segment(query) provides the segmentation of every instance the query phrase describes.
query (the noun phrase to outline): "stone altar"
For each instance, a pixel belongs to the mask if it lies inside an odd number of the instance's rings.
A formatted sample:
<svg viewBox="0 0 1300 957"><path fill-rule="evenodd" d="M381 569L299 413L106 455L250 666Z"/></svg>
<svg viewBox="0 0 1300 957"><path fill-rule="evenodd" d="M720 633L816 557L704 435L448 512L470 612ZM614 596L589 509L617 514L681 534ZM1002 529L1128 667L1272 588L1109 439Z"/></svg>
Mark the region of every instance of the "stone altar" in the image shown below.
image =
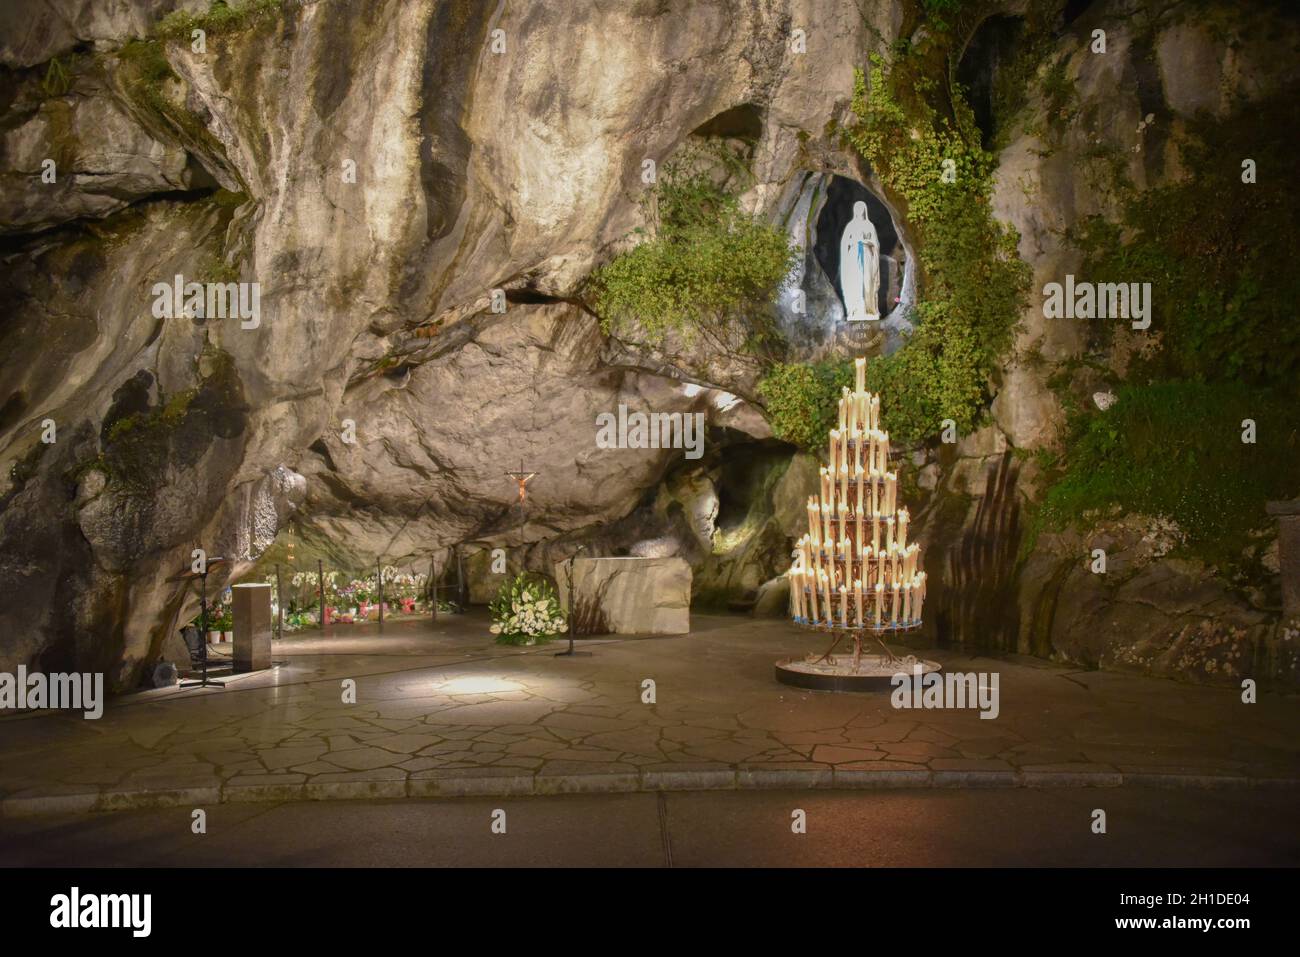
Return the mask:
<svg viewBox="0 0 1300 957"><path fill-rule="evenodd" d="M690 565L683 558L598 557L576 559L573 565L572 591L579 614L579 623L603 616L606 632L617 634L686 634L690 629L689 615L692 581ZM569 565L568 561L557 564L554 569L561 605L569 615Z"/></svg>
<svg viewBox="0 0 1300 957"><path fill-rule="evenodd" d="M271 587L268 582L232 585L233 607L233 671L244 672L266 669L271 666L272 617L271 612Z"/></svg>

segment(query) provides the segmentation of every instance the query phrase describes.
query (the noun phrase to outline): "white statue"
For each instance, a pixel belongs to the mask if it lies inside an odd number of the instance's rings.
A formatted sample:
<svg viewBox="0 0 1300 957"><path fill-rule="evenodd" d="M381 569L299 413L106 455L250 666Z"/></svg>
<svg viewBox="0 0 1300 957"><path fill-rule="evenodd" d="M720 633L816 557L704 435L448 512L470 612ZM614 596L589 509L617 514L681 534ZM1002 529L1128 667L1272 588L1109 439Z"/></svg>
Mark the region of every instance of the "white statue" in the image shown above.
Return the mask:
<svg viewBox="0 0 1300 957"><path fill-rule="evenodd" d="M840 282L848 321L878 321L880 317L877 303L880 279L879 268L879 240L875 229L868 217L866 203L860 201L854 204L854 216L843 232L840 245Z"/></svg>

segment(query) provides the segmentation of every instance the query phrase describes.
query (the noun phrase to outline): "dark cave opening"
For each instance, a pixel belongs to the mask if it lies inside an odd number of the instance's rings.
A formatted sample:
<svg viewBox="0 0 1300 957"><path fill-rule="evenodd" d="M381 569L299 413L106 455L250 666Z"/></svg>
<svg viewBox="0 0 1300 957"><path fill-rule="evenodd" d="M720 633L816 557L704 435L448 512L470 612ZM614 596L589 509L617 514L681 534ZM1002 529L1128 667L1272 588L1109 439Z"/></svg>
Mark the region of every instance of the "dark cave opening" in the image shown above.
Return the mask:
<svg viewBox="0 0 1300 957"><path fill-rule="evenodd" d="M763 114L759 107L751 103L744 103L718 114L692 131L692 135L701 137L735 139L755 141L761 137L763 128Z"/></svg>
<svg viewBox="0 0 1300 957"><path fill-rule="evenodd" d="M715 526L721 531L729 531L744 525L753 511L765 497L767 484L774 468L790 459L794 449L789 444L775 440L742 441L728 447L726 456L721 459L717 483L718 509Z"/></svg>
<svg viewBox="0 0 1300 957"><path fill-rule="evenodd" d="M1066 0L1062 15L1064 25L1068 26L1084 14L1092 4L1093 0Z"/></svg>
<svg viewBox="0 0 1300 957"><path fill-rule="evenodd" d="M1025 31L1025 22L1022 17L1010 15L998 15L987 18L975 32L964 51L957 70L957 81L962 86L980 132L983 149L993 149L995 140L997 122L996 107L999 72L1009 66L1016 55Z"/></svg>

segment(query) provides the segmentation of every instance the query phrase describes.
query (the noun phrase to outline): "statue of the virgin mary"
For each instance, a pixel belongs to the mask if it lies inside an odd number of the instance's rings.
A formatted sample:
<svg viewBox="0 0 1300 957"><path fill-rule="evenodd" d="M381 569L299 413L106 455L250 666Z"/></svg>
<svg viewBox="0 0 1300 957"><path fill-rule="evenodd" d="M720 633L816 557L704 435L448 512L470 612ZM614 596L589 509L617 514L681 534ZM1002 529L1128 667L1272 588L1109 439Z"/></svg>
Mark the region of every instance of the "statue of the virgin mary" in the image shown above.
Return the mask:
<svg viewBox="0 0 1300 957"><path fill-rule="evenodd" d="M840 245L840 283L848 321L878 321L880 317L878 307L879 275L879 240L875 229L868 217L866 203L860 201L854 204L854 216L843 232Z"/></svg>

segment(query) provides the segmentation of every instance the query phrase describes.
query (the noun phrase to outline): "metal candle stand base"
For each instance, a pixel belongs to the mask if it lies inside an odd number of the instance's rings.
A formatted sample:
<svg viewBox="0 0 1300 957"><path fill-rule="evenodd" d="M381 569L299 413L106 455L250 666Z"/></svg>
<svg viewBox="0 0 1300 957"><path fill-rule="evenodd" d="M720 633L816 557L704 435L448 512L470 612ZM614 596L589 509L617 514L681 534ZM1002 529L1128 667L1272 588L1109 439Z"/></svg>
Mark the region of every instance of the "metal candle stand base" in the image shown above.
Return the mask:
<svg viewBox="0 0 1300 957"><path fill-rule="evenodd" d="M883 623L879 626L866 624L860 625L845 625L834 622L813 622L806 619L794 618L795 623L816 631L828 632L833 640L825 653L818 658L810 655L806 658L811 662L822 662L828 660L832 652L845 637L851 636L854 644L853 667L856 671L862 655L862 638L867 635L874 637L884 653L885 659L890 662L901 660L897 658L884 642L884 635L919 630L921 623L919 619L895 623Z"/></svg>
<svg viewBox="0 0 1300 957"><path fill-rule="evenodd" d="M809 654L801 658L778 661L775 666L775 677L781 683L806 689L839 692L881 691L893 687L895 675L919 667L924 674L941 669L936 662L917 659L913 656L901 657L893 653L885 643L883 636L919 630L921 623L919 619L880 625L845 626L837 622L812 622L805 618L794 618L796 623L810 630L827 633L833 638L830 645L822 655ZM853 639L853 651L851 660L842 661L831 656L836 648L847 636ZM883 652L864 655L862 642L869 637L875 639ZM864 662L870 666L864 671Z"/></svg>

